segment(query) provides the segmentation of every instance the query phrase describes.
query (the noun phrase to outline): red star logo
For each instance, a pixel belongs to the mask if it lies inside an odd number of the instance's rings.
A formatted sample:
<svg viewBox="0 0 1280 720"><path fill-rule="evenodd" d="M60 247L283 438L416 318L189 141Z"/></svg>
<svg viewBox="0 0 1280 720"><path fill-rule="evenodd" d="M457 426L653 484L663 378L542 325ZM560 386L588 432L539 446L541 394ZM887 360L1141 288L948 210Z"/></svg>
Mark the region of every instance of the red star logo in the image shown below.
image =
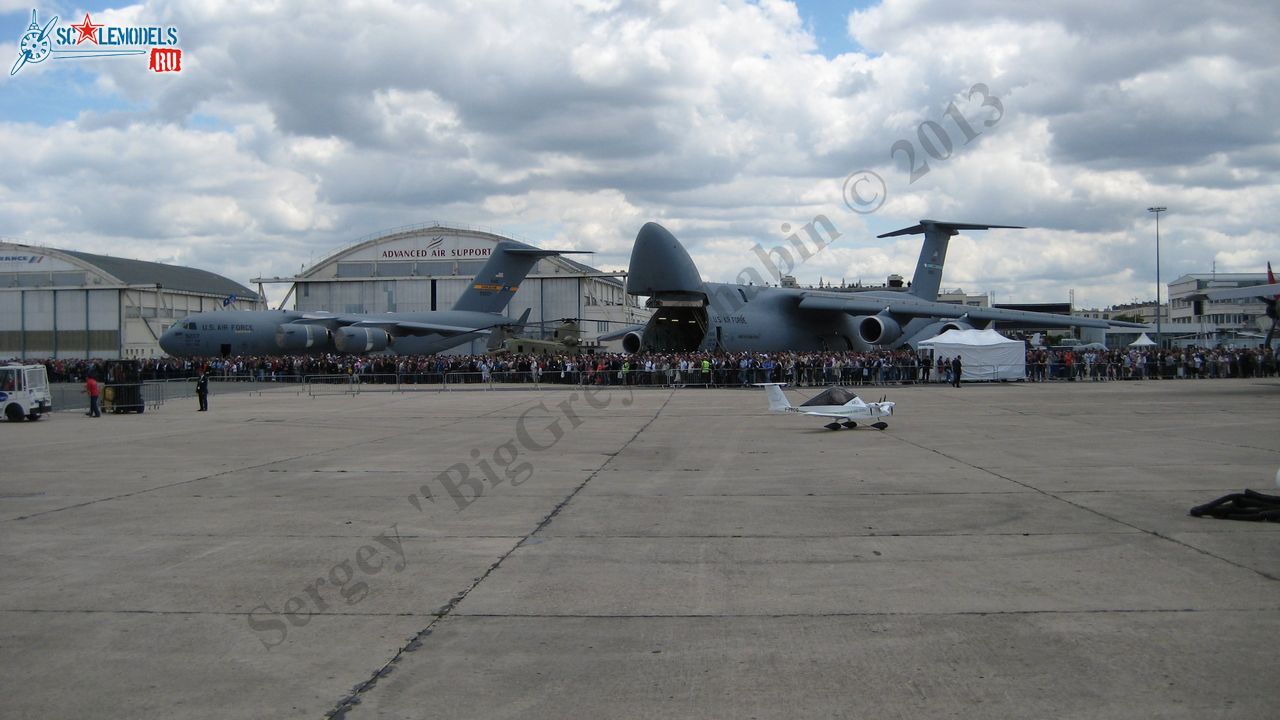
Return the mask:
<svg viewBox="0 0 1280 720"><path fill-rule="evenodd" d="M100 43L96 31L104 25L100 24L93 24L88 13L87 13L81 25L70 25L70 27L75 29L79 32L79 36L76 41L77 45L86 40L92 41L95 45Z"/></svg>

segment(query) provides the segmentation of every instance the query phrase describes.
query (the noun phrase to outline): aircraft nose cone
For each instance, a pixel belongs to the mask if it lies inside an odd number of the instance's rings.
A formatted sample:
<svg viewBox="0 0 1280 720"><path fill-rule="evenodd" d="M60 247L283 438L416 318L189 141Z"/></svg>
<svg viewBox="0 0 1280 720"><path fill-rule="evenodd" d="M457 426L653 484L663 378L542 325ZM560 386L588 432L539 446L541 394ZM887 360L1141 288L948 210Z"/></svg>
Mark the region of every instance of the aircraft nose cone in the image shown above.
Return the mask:
<svg viewBox="0 0 1280 720"><path fill-rule="evenodd" d="M173 327L163 333L162 334L159 339L159 345L167 354L172 355L174 354L174 349L176 346Z"/></svg>
<svg viewBox="0 0 1280 720"><path fill-rule="evenodd" d="M648 222L638 232L630 259L628 279L628 294L653 296L659 292L698 293L703 292L703 284L696 266L681 243L665 228L655 222Z"/></svg>

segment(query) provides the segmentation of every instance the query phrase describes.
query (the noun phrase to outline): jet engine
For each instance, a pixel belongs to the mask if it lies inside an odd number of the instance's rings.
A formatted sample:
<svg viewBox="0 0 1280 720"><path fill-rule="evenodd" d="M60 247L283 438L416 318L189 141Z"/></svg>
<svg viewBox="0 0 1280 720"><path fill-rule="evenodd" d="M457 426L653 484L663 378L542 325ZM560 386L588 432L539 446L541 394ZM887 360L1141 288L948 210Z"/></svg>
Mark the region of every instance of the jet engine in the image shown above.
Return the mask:
<svg viewBox="0 0 1280 720"><path fill-rule="evenodd" d="M967 322L960 320L953 320L942 324L938 334L946 332L950 330L959 330L961 331L973 329L973 326Z"/></svg>
<svg viewBox="0 0 1280 720"><path fill-rule="evenodd" d="M625 352L632 354L639 352L641 348L643 339L641 333L632 331L626 334L622 340L622 345Z"/></svg>
<svg viewBox="0 0 1280 720"><path fill-rule="evenodd" d="M863 316L855 319L858 334L861 341L869 345L890 344L902 336L902 329L898 322L886 314L880 314L872 316Z"/></svg>
<svg viewBox="0 0 1280 720"><path fill-rule="evenodd" d="M379 328L363 327L342 327L333 332L336 348L341 352L356 354L368 352L376 352L384 350L393 343L393 339L387 332Z"/></svg>
<svg viewBox="0 0 1280 720"><path fill-rule="evenodd" d="M323 326L303 323L283 323L276 328L275 339L277 346L284 350L294 351L327 348L331 345L331 336L329 330Z"/></svg>

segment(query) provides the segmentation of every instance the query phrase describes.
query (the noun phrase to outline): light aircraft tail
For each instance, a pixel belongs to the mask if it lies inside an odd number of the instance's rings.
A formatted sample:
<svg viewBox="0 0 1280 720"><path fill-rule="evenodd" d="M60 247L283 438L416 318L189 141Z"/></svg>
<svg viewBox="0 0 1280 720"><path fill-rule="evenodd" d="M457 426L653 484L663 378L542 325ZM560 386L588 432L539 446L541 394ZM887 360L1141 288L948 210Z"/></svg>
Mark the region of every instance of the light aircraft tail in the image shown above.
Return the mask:
<svg viewBox="0 0 1280 720"><path fill-rule="evenodd" d="M994 228L1023 228L1016 226L964 223L953 223L922 219L917 225L880 235L877 238L883 238L907 235L924 234L924 239L909 293L924 300L932 302L937 300L949 239L961 230L982 230Z"/></svg>
<svg viewBox="0 0 1280 720"><path fill-rule="evenodd" d="M784 412L792 406L781 389L784 383L759 383L756 385L763 386L766 390L767 396L769 400L769 410L775 412Z"/></svg>
<svg viewBox="0 0 1280 720"><path fill-rule="evenodd" d="M574 251L544 250L511 240L503 240L496 244L489 259L476 275L471 286L467 288L454 305L452 310L502 313L529 272L540 259Z"/></svg>

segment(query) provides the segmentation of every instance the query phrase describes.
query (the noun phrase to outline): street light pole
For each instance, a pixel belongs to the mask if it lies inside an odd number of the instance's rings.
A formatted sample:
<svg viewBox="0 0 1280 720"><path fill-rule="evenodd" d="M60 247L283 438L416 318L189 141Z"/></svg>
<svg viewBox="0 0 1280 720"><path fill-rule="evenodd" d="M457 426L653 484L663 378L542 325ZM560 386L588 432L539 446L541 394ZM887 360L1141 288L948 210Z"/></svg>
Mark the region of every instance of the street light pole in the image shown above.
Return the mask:
<svg viewBox="0 0 1280 720"><path fill-rule="evenodd" d="M1162 339L1161 306L1160 253L1159 218L1161 212L1167 211L1167 207L1160 206L1156 207L1148 207L1148 212L1154 213L1156 218L1156 302L1155 306L1156 324L1156 340L1157 348L1163 348Z"/></svg>

